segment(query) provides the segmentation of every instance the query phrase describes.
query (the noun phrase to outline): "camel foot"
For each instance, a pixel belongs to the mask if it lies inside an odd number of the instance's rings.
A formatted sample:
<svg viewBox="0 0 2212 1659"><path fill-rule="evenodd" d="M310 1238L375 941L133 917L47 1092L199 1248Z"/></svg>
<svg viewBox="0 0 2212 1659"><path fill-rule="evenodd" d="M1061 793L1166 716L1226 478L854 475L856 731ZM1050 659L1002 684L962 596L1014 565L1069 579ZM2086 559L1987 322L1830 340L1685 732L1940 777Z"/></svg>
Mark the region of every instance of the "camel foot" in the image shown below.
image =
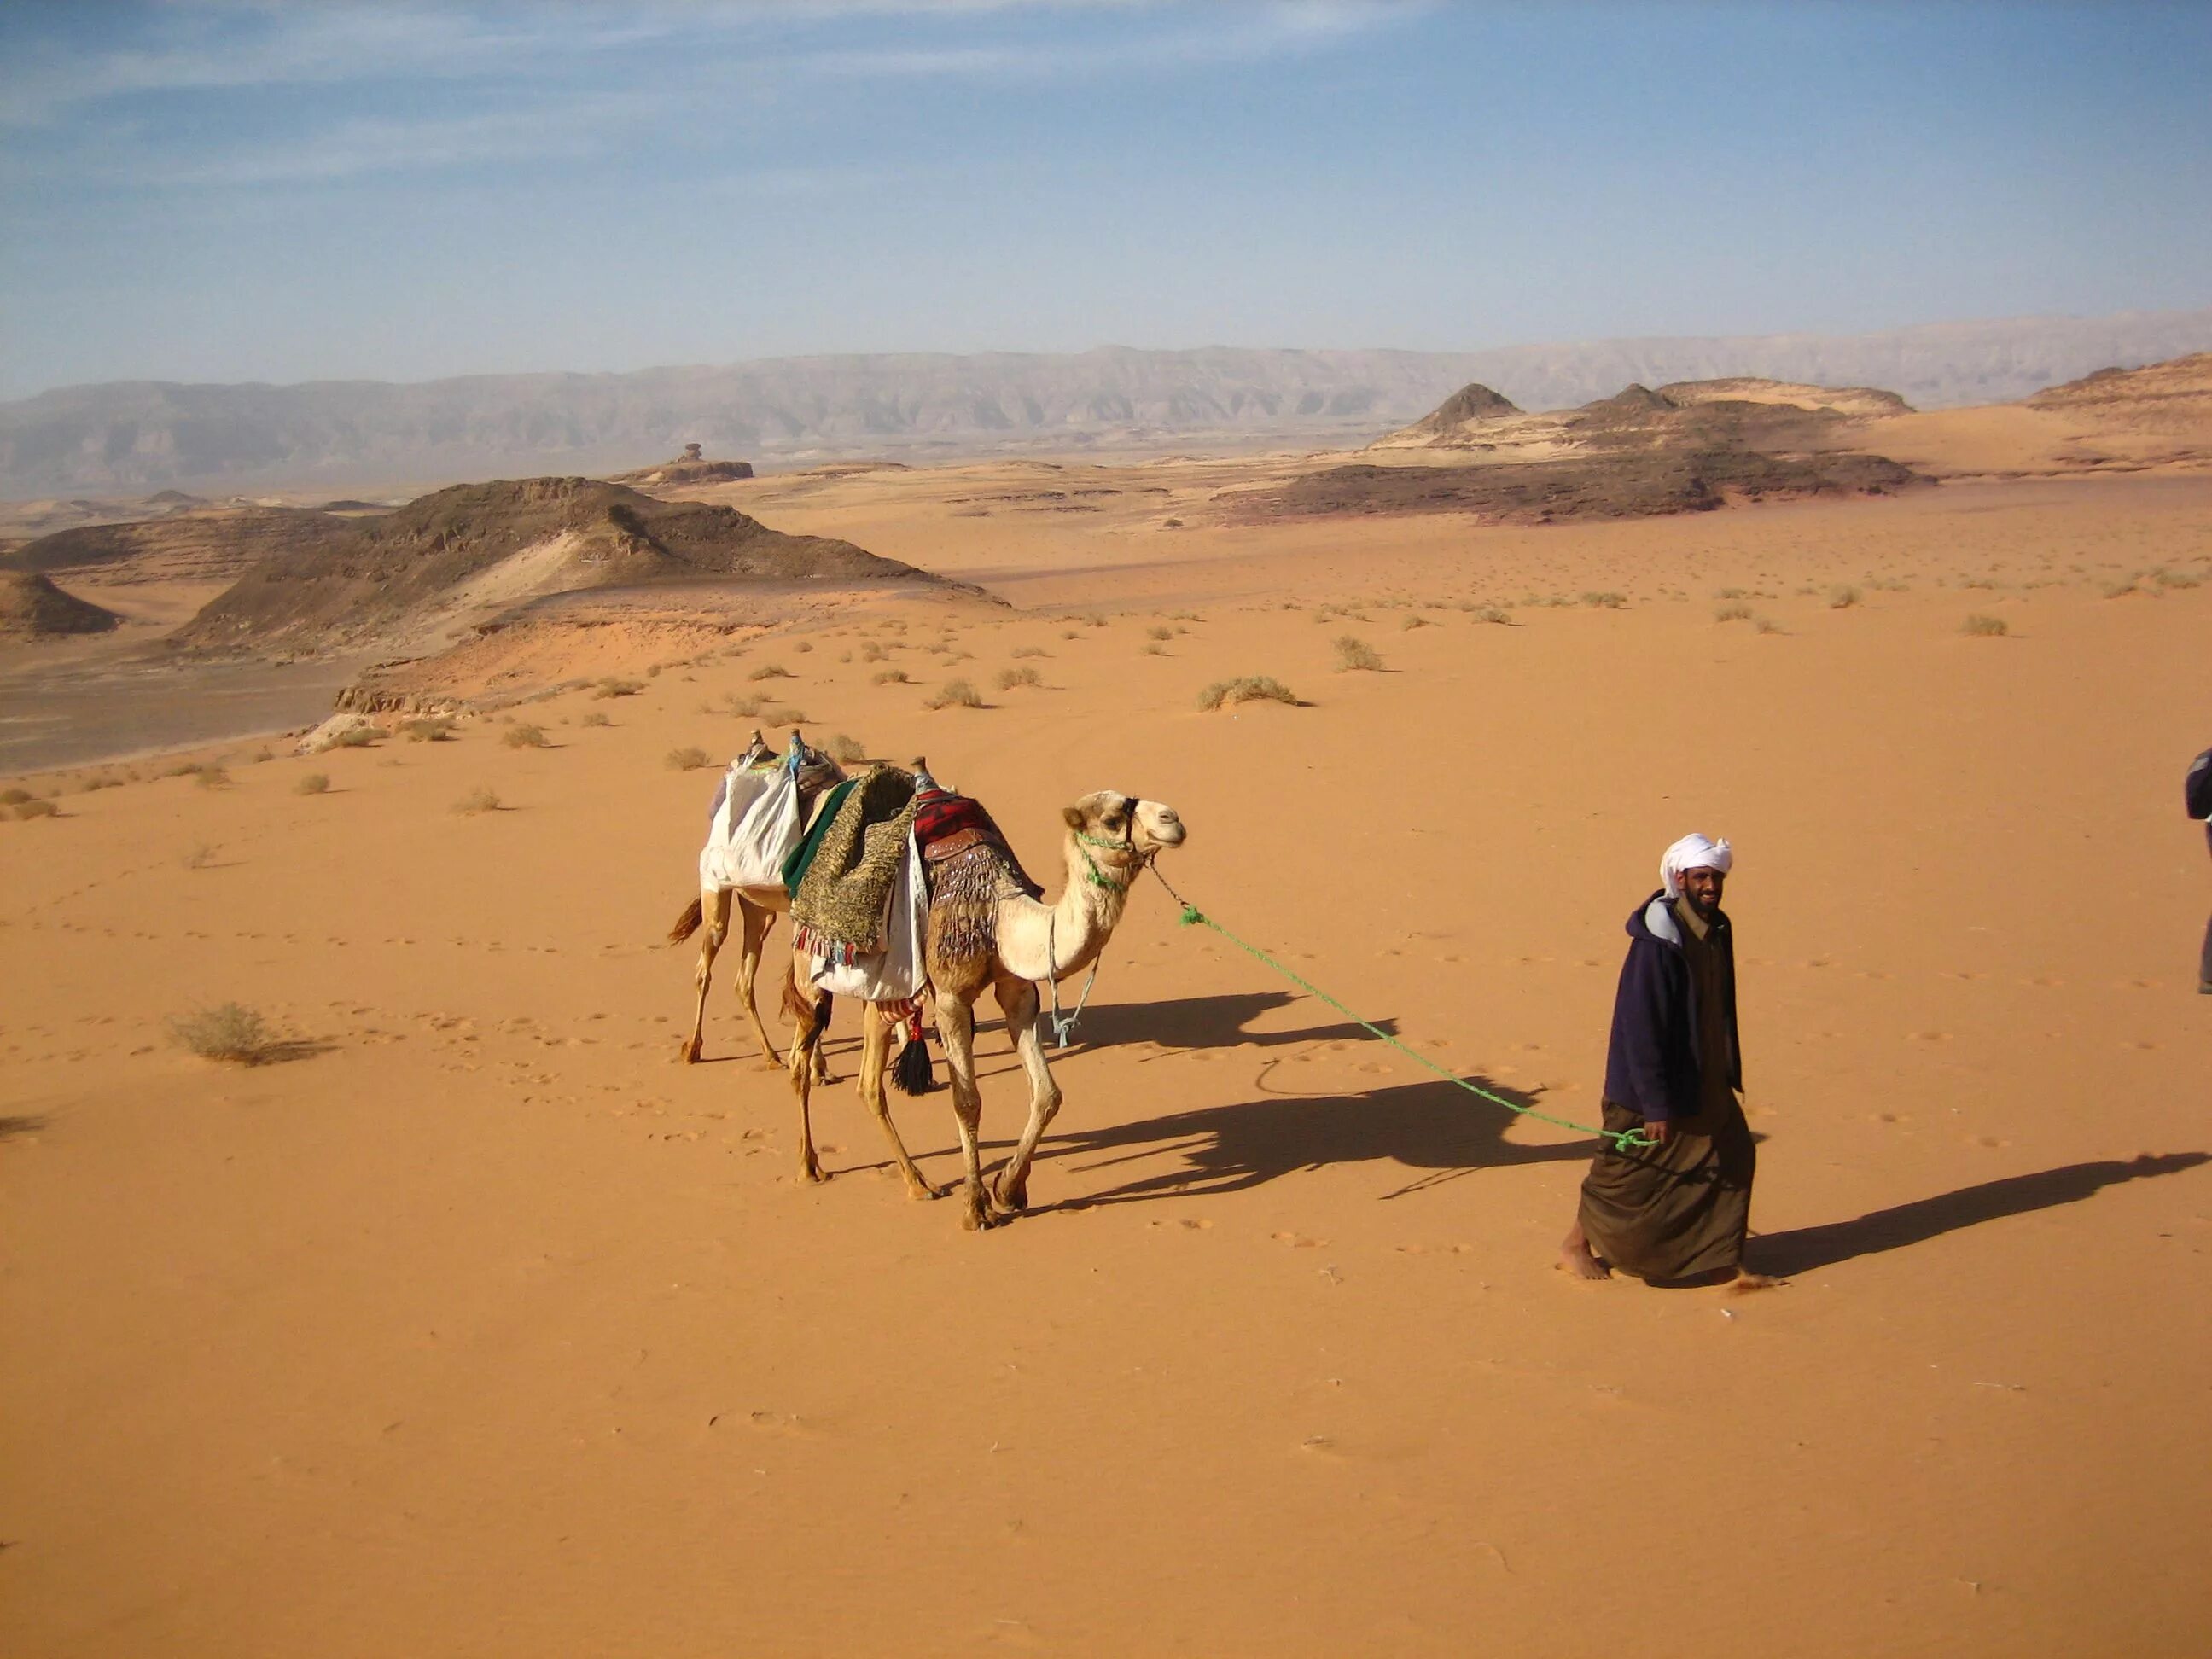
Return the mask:
<svg viewBox="0 0 2212 1659"><path fill-rule="evenodd" d="M994 1186L990 1196L993 1208L1009 1216L1025 1211L1027 1206L1026 1179L1010 1188L1002 1182Z"/></svg>
<svg viewBox="0 0 2212 1659"><path fill-rule="evenodd" d="M815 1160L810 1158L802 1162L801 1170L802 1179L811 1184L825 1184L831 1178Z"/></svg>
<svg viewBox="0 0 2212 1659"><path fill-rule="evenodd" d="M939 1200L950 1194L952 1189L951 1183L941 1186L933 1185L925 1181L910 1181L907 1183L908 1196L915 1201L926 1201Z"/></svg>
<svg viewBox="0 0 2212 1659"><path fill-rule="evenodd" d="M682 1063L688 1064L697 1063L701 1057L702 1045L701 1037L696 1035L684 1041L679 1050L679 1057Z"/></svg>
<svg viewBox="0 0 2212 1659"><path fill-rule="evenodd" d="M971 1191L967 1194L961 1224L963 1230L973 1232L987 1231L1000 1224L1001 1218L994 1216L981 1193Z"/></svg>

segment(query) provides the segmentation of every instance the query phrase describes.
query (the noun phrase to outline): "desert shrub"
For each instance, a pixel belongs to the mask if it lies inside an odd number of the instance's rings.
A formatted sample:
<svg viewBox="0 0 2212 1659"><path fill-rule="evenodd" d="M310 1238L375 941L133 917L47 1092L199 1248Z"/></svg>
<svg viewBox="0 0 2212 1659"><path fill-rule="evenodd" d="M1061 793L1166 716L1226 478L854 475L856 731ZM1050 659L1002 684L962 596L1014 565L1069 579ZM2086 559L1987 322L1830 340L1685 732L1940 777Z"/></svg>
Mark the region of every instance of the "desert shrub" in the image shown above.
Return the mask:
<svg viewBox="0 0 2212 1659"><path fill-rule="evenodd" d="M2152 579L2162 587L2175 589L2190 589L2201 586L2201 578L2191 573L2171 571L2161 568L2152 572Z"/></svg>
<svg viewBox="0 0 2212 1659"><path fill-rule="evenodd" d="M731 714L741 717L757 717L767 704L767 700L758 696L733 694L726 696L725 704Z"/></svg>
<svg viewBox="0 0 2212 1659"><path fill-rule="evenodd" d="M1164 645L1157 641L1147 641L1139 648L1139 653L1157 657L1164 657L1168 654Z"/></svg>
<svg viewBox="0 0 2212 1659"><path fill-rule="evenodd" d="M1586 591L1580 595L1581 603L1586 607L1615 609L1625 608L1627 603L1626 596L1617 592L1607 591Z"/></svg>
<svg viewBox="0 0 2212 1659"><path fill-rule="evenodd" d="M1027 667L1018 668L1009 667L1000 671L994 680L998 690L1004 691L1024 686L1039 686L1042 683L1041 676L1037 670Z"/></svg>
<svg viewBox="0 0 2212 1659"><path fill-rule="evenodd" d="M1382 667L1382 657L1370 645L1354 635L1344 635L1337 637L1334 642L1340 672L1363 671L1376 671Z"/></svg>
<svg viewBox="0 0 2212 1659"><path fill-rule="evenodd" d="M798 708L773 703L766 703L761 708L759 718L768 726L799 726L806 722L806 715Z"/></svg>
<svg viewBox="0 0 2212 1659"><path fill-rule="evenodd" d="M454 803L451 810L457 814L472 816L501 810L501 801L496 793L484 786L478 786Z"/></svg>
<svg viewBox="0 0 2212 1659"><path fill-rule="evenodd" d="M1201 711L1212 711L1227 706L1254 701L1273 701L1295 706L1299 702L1295 694L1278 679L1265 676L1252 676L1218 681L1207 685L1199 695L1198 705Z"/></svg>
<svg viewBox="0 0 2212 1659"><path fill-rule="evenodd" d="M440 716L412 719L402 722L398 729L399 734L409 741L422 742L437 742L452 740L454 723L451 718Z"/></svg>
<svg viewBox="0 0 2212 1659"><path fill-rule="evenodd" d="M1747 597L1746 590L1739 586L1723 587L1716 592L1715 598L1725 601L1741 600Z"/></svg>
<svg viewBox="0 0 2212 1659"><path fill-rule="evenodd" d="M28 799L13 804L10 809L13 817L19 821L56 817L59 815L59 808L53 800L40 799Z"/></svg>
<svg viewBox="0 0 2212 1659"><path fill-rule="evenodd" d="M1180 517L1170 517L1163 521L1162 528L1173 529L1183 527L1184 521Z"/></svg>
<svg viewBox="0 0 2212 1659"><path fill-rule="evenodd" d="M229 787L233 781L224 766L214 763L204 763L191 769L196 785L204 788L219 788Z"/></svg>
<svg viewBox="0 0 2212 1659"><path fill-rule="evenodd" d="M293 793L303 796L319 795L328 793L331 787L331 781L328 775L318 772L305 775L295 782Z"/></svg>
<svg viewBox="0 0 2212 1659"><path fill-rule="evenodd" d="M1828 606L1832 609L1850 608L1859 604L1863 596L1859 587L1848 585L1839 585L1830 589L1827 597Z"/></svg>
<svg viewBox="0 0 2212 1659"><path fill-rule="evenodd" d="M979 709L984 706L979 695L969 683L963 678L946 681L933 696L927 700L926 706L933 710L955 707Z"/></svg>
<svg viewBox="0 0 2212 1659"><path fill-rule="evenodd" d="M380 729L373 726L361 726L349 729L337 734L330 743L329 747L348 749L371 747L385 735Z"/></svg>
<svg viewBox="0 0 2212 1659"><path fill-rule="evenodd" d="M204 1060L239 1064L253 1064L265 1056L272 1044L267 1025L258 1012L233 1001L173 1018L167 1025L172 1041Z"/></svg>
<svg viewBox="0 0 2212 1659"><path fill-rule="evenodd" d="M763 664L750 672L747 677L750 681L757 682L793 677L792 672L778 664Z"/></svg>
<svg viewBox="0 0 2212 1659"><path fill-rule="evenodd" d="M12 787L0 792L0 805L11 807L30 801L33 798L28 790L16 787Z"/></svg>
<svg viewBox="0 0 2212 1659"><path fill-rule="evenodd" d="M641 681L615 677L607 677L599 681L594 687L592 694L594 699L609 699L636 695L645 689Z"/></svg>
<svg viewBox="0 0 2212 1659"><path fill-rule="evenodd" d="M524 723L510 726L502 733L501 741L505 746L516 749L528 748L541 749L550 746L546 735L542 727L534 724Z"/></svg>
<svg viewBox="0 0 2212 1659"><path fill-rule="evenodd" d="M1153 641L1164 641L1170 640L1174 637L1174 630L1165 626L1152 626L1146 630L1146 636Z"/></svg>
<svg viewBox="0 0 2212 1659"><path fill-rule="evenodd" d="M1754 629L1760 635L1777 635L1784 631L1779 623L1770 617L1759 616L1754 619Z"/></svg>
<svg viewBox="0 0 2212 1659"><path fill-rule="evenodd" d="M867 758L867 750L859 740L848 734L839 732L832 736L828 741L828 753L842 765L854 765Z"/></svg>
<svg viewBox="0 0 2212 1659"><path fill-rule="evenodd" d="M693 745L672 749L664 756L664 764L669 769L683 771L703 769L710 764L711 757L704 749Z"/></svg>
<svg viewBox="0 0 2212 1659"><path fill-rule="evenodd" d="M1016 659L1048 657L1049 653L1042 647L1035 646L1022 646L1013 649L1010 654Z"/></svg>
<svg viewBox="0 0 2212 1659"><path fill-rule="evenodd" d="M1074 641L1080 637L1079 630L1073 628L1062 629L1059 637L1063 641Z"/></svg>
<svg viewBox="0 0 2212 1659"><path fill-rule="evenodd" d="M610 716L605 711L589 710L579 718L578 725L586 727L610 727L612 723Z"/></svg>
<svg viewBox="0 0 2212 1659"><path fill-rule="evenodd" d="M2010 632L2005 618L1978 613L1966 617L1961 624L1960 632L1971 636L1989 637L2006 636Z"/></svg>
<svg viewBox="0 0 2212 1659"><path fill-rule="evenodd" d="M860 654L863 662L872 663L884 660L885 656L884 647L871 639L862 645Z"/></svg>
<svg viewBox="0 0 2212 1659"><path fill-rule="evenodd" d="M878 685L911 683L909 677L903 669L891 668L877 672L872 678L872 683Z"/></svg>
<svg viewBox="0 0 2212 1659"><path fill-rule="evenodd" d="M213 863L220 850L212 843L199 843L189 849L179 860L184 868L194 871L205 869Z"/></svg>
<svg viewBox="0 0 2212 1659"><path fill-rule="evenodd" d="M2108 599L2124 597L2139 591L2134 579L2108 582L2102 588L2103 596Z"/></svg>
<svg viewBox="0 0 2212 1659"><path fill-rule="evenodd" d="M1409 631L1434 625L1426 619L1415 613L1409 612L1401 618L1400 626L1402 631Z"/></svg>
<svg viewBox="0 0 2212 1659"><path fill-rule="evenodd" d="M1753 615L1752 609L1747 604L1740 602L1732 602L1716 606L1713 613L1716 623L1725 623L1739 620L1749 620Z"/></svg>
<svg viewBox="0 0 2212 1659"><path fill-rule="evenodd" d="M1197 613L1186 610L1180 610L1169 613L1169 620L1189 623L1200 623L1204 619Z"/></svg>
<svg viewBox="0 0 2212 1659"><path fill-rule="evenodd" d="M1498 625L1510 625L1511 622L1511 612L1495 605L1485 605L1470 612L1474 620L1481 623Z"/></svg>
<svg viewBox="0 0 2212 1659"><path fill-rule="evenodd" d="M793 642L791 648L796 653L804 654L811 653L816 648L812 642L805 640L799 640Z"/></svg>

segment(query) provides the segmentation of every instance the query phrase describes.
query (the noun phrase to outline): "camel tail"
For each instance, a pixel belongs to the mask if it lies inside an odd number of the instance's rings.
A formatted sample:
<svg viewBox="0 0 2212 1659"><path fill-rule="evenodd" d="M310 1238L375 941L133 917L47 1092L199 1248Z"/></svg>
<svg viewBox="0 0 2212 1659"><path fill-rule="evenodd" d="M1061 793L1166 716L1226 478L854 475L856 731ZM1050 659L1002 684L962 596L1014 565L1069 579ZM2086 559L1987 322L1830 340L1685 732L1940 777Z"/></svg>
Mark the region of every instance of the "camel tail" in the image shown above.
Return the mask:
<svg viewBox="0 0 2212 1659"><path fill-rule="evenodd" d="M671 928L667 935L667 942L672 945L679 944L691 937L703 924L704 917L702 899L695 896Z"/></svg>

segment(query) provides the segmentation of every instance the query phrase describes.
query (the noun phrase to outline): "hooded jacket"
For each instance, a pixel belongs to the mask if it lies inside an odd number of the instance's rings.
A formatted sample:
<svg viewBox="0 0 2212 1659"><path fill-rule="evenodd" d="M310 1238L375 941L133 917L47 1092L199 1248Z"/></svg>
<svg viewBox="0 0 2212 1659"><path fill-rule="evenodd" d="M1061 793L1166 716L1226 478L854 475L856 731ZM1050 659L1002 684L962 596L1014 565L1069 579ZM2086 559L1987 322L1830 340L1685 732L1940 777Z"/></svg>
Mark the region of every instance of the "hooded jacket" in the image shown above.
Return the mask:
<svg viewBox="0 0 2212 1659"><path fill-rule="evenodd" d="M1604 1092L1607 1098L1652 1121L1692 1116L1699 1108L1702 1077L1697 1042L1699 1024L1695 988L1671 901L1656 891L1628 918L1625 927L1632 941L1620 977L1609 1043ZM1742 1085L1732 975L1727 1021L1731 1052L1729 1084L1739 1091ZM1724 911L1715 917L1713 927L1724 937L1732 937Z"/></svg>

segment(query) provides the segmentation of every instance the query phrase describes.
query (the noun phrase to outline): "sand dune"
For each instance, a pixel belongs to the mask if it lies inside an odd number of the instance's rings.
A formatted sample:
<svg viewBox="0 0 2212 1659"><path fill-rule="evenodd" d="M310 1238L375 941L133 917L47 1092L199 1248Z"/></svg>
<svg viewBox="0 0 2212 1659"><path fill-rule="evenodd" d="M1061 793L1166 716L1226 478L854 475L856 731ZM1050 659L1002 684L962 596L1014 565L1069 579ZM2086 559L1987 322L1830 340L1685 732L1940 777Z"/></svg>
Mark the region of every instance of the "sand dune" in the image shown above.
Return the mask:
<svg viewBox="0 0 2212 1659"><path fill-rule="evenodd" d="M2190 1653L2207 1625L2204 1273L2212 1224L2194 952L2212 884L2175 786L2202 731L2212 479L2185 474L1949 484L1903 496L1535 528L1445 515L1255 521L1237 495L1325 462L1285 457L1109 467L856 468L712 485L698 496L987 590L888 584L718 610L672 586L552 597L422 671L477 692L592 681L460 720L450 738L297 757L253 743L22 780L58 813L0 824L0 1646L12 1656L869 1653ZM740 1042L724 960L702 1066L673 1063L690 1012L691 955L658 942L690 890L711 775L666 760L738 747L765 699L980 794L1055 889L1058 807L1102 786L1172 802L1192 836L1162 872L1210 915L1459 1076L1571 1122L1593 1119L1621 927L1664 843L1693 826L1732 836L1760 1249L1793 1283L1756 1298L1571 1283L1549 1268L1589 1141L1474 1101L1140 887L1059 1079L1066 1093L1019 1223L971 1237L946 1206L908 1203L848 1082L815 1097L829 1186L798 1182L789 1091ZM234 1000L270 1023L270 1064L226 1067L176 1047L172 1018ZM993 1157L1019 1127L1023 1084L995 1029L981 1039ZM1198 713L1199 689L1229 674L1277 675L1305 704ZM957 1158L942 1095L896 1107L935 1178ZM1668 1494L1663 1536L1621 1536L1626 1494ZM930 712L928 695L957 676L990 706ZM1381 672L1339 672L1340 635L1377 651Z"/></svg>

